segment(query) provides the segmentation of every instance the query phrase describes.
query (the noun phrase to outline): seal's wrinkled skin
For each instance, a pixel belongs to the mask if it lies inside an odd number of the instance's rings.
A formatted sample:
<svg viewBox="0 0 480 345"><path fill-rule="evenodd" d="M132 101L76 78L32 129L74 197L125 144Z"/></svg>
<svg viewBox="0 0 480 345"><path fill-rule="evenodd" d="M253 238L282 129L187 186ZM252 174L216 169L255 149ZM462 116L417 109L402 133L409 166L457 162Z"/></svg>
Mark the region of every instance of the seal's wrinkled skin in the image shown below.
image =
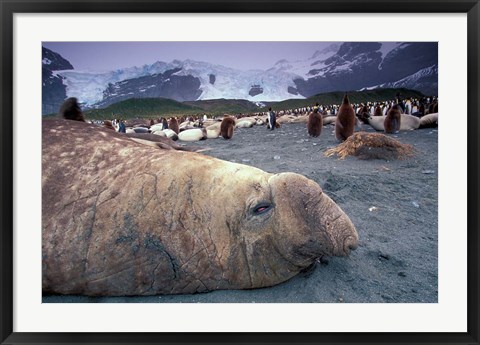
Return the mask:
<svg viewBox="0 0 480 345"><path fill-rule="evenodd" d="M249 166L231 163L196 153L173 150L160 150L138 143L110 130L82 122L63 120L44 120L42 143L42 277L44 293L79 294L98 296L140 295L191 293L220 289L239 289L271 286L289 279L324 255L346 255L357 246L358 236L354 226L346 215L322 190L316 183L300 175L291 173L271 174Z"/></svg>

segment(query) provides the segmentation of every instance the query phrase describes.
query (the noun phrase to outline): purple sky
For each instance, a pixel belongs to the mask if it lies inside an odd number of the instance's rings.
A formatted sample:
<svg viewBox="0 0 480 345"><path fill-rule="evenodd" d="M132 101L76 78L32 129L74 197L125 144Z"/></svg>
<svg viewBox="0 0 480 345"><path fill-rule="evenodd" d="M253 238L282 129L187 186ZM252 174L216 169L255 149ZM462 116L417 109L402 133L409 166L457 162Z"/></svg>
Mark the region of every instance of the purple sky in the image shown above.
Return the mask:
<svg viewBox="0 0 480 345"><path fill-rule="evenodd" d="M183 60L188 59L213 63L244 70L253 69L267 69L271 67L280 59L295 60L302 60L310 58L317 50L321 50L333 42L43 42L43 46L60 54L72 64L76 70L93 71L106 71L121 68L151 64L157 61L170 62L175 59Z"/></svg>

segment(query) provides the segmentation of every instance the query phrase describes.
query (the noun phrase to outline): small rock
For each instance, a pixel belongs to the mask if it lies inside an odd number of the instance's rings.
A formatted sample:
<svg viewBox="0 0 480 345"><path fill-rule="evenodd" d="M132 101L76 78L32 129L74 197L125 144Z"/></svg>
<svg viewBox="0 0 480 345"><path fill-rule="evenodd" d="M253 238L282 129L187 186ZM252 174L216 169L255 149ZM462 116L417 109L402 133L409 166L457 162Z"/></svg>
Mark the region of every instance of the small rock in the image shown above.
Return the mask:
<svg viewBox="0 0 480 345"><path fill-rule="evenodd" d="M384 253L380 254L379 255L379 259L388 260L390 259L390 256L387 254L382 254Z"/></svg>
<svg viewBox="0 0 480 345"><path fill-rule="evenodd" d="M279 160L280 158L281 157L277 155L273 157L275 160Z"/></svg>
<svg viewBox="0 0 480 345"><path fill-rule="evenodd" d="M301 150L302 152L307 151L309 150L306 148L302 148Z"/></svg>
<svg viewBox="0 0 480 345"><path fill-rule="evenodd" d="M378 209L377 207L373 206L369 208L369 210L370 212L375 211Z"/></svg>
<svg viewBox="0 0 480 345"><path fill-rule="evenodd" d="M313 143L313 146L316 146L317 144L318 143Z"/></svg>
<svg viewBox="0 0 480 345"><path fill-rule="evenodd" d="M415 201L412 201L412 205L417 208L419 208L419 204Z"/></svg>
<svg viewBox="0 0 480 345"><path fill-rule="evenodd" d="M339 298L338 300L341 304L342 302L343 304L344 300L343 298Z"/></svg>
<svg viewBox="0 0 480 345"><path fill-rule="evenodd" d="M398 276L402 277L406 277L406 273L404 272L400 272L399 271Z"/></svg>

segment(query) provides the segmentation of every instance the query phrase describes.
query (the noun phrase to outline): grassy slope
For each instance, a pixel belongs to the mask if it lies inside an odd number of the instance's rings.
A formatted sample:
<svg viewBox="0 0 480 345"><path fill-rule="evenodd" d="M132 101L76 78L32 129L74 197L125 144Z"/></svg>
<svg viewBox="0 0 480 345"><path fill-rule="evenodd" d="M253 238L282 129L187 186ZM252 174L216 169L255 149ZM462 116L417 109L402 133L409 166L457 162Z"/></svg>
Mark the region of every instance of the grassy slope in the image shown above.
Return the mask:
<svg viewBox="0 0 480 345"><path fill-rule="evenodd" d="M103 119L121 118L125 119L132 118L158 118L163 116L191 114L196 114L202 112L202 109L169 99L159 98L134 98L115 103L105 108L86 111L84 115L88 118Z"/></svg>
<svg viewBox="0 0 480 345"><path fill-rule="evenodd" d="M106 119L121 118L125 119L138 118L152 118L154 119L165 116L196 115L201 115L205 114L214 115L249 113L264 111L270 107L274 110L291 109L313 105L317 102L323 105L336 104L340 104L344 96L344 92L331 92L320 94L304 99L292 99L279 102L263 102L267 107L259 108L253 103L245 100L227 99L206 100L185 102L178 102L173 100L161 98L135 98L119 102L102 109L89 110L84 113L87 119ZM424 96L421 93L413 90L401 89L377 89L368 91L356 91L348 92L351 103L359 103L373 101L382 101L394 99L397 92L400 92L402 97L414 97L419 98Z"/></svg>

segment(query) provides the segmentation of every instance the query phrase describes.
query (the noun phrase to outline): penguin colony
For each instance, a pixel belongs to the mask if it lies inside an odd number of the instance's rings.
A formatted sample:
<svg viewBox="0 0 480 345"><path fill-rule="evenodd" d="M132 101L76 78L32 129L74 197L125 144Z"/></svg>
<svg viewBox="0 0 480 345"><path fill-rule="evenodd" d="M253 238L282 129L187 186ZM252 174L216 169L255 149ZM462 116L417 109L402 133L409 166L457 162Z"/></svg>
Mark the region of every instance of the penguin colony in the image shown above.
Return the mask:
<svg viewBox="0 0 480 345"><path fill-rule="evenodd" d="M191 116L170 117L168 122L166 116L156 119L138 119L125 121L126 133L151 133L172 139L189 141L218 138L229 140L233 138L234 131L239 128L250 128L254 126L265 126L269 130L273 130L287 123L306 123L306 134L314 138L321 136L323 127L333 123L335 136L339 142L343 142L353 135L356 129L364 125L369 125L377 131L381 131L388 135L397 133L402 130L438 127L438 97L426 97L422 99L400 99L399 93L394 100L383 102L370 102L362 104L352 104L346 92L340 105L317 105L300 108L274 111L270 107L268 111L249 114L227 115L220 118L204 115L195 117ZM71 120L87 121L76 98L72 97L66 100L59 110L59 117ZM120 120L98 120L88 121L107 128L118 131ZM200 127L203 131L191 131ZM180 135L183 131L190 131Z"/></svg>

